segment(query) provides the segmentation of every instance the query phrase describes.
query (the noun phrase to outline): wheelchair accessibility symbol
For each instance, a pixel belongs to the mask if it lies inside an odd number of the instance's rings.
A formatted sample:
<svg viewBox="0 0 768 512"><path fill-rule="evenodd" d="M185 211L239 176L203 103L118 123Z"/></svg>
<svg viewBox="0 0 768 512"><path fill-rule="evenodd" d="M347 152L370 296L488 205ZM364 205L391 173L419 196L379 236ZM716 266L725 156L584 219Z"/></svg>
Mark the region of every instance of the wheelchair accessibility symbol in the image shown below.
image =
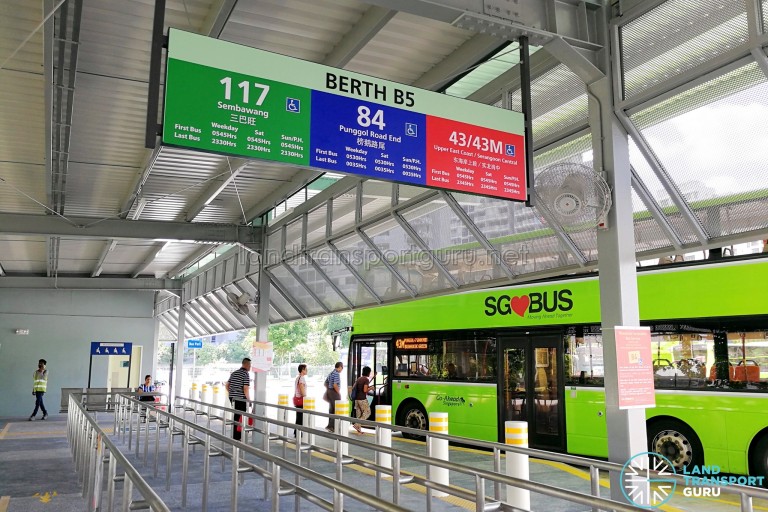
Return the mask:
<svg viewBox="0 0 768 512"><path fill-rule="evenodd" d="M405 123L405 132L407 136L416 137L417 137L417 124L413 123Z"/></svg>
<svg viewBox="0 0 768 512"><path fill-rule="evenodd" d="M505 152L506 156L510 156L513 157L515 156L515 145L511 144L506 144L505 147Z"/></svg>
<svg viewBox="0 0 768 512"><path fill-rule="evenodd" d="M300 113L300 100L293 98L286 98L286 111L294 113Z"/></svg>

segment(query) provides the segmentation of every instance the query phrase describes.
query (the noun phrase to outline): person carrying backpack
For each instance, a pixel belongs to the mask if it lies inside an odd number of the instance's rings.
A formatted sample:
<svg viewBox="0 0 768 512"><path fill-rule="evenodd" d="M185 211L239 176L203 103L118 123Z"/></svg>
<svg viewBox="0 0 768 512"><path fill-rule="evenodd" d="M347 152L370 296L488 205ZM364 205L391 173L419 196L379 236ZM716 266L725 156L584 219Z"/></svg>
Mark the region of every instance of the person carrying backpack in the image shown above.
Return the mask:
<svg viewBox="0 0 768 512"><path fill-rule="evenodd" d="M362 376L358 378L353 387L351 397L354 401L355 405L355 411L357 419L365 420L370 416L371 412L367 396L370 384L371 367L365 366L362 371ZM356 423L352 426L358 433L362 433L360 423Z"/></svg>
<svg viewBox="0 0 768 512"><path fill-rule="evenodd" d="M329 404L329 414L335 414L335 402L341 399L340 388L341 390L341 385L340 374L343 369L343 362L336 362L334 369L329 375L327 379L327 389L326 393ZM331 432L335 432L335 423L333 418L329 418L329 422L326 428L327 431Z"/></svg>

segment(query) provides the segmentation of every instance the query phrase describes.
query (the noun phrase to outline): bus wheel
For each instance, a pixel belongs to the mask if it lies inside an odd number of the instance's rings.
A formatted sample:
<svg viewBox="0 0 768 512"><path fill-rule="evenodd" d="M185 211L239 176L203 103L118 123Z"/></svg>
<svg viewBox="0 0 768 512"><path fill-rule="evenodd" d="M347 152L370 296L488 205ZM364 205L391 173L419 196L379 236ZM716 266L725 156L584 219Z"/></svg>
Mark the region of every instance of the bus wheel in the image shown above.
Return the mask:
<svg viewBox="0 0 768 512"><path fill-rule="evenodd" d="M676 471L680 471L684 466L701 466L704 462L704 454L702 445L697 435L687 424L673 419L659 419L648 424L648 447L650 452L654 452L664 456L672 463Z"/></svg>
<svg viewBox="0 0 768 512"><path fill-rule="evenodd" d="M750 450L749 459L749 472L751 476L760 476L764 477L762 485L764 487L768 487L768 460L768 434L763 434L761 438L755 443Z"/></svg>
<svg viewBox="0 0 768 512"><path fill-rule="evenodd" d="M401 420L399 423L402 426L414 429L424 430L428 430L429 426L427 413L421 404L416 401L410 401L404 405L400 416ZM403 437L409 439L424 440L426 436L421 436L403 432Z"/></svg>

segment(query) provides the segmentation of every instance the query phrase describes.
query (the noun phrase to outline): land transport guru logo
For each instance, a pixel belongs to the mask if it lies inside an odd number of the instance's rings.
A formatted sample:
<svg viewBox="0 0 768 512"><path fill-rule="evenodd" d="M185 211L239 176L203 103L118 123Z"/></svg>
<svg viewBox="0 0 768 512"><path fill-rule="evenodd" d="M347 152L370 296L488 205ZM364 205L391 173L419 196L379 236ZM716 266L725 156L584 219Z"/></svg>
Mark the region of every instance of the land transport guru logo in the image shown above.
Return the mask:
<svg viewBox="0 0 768 512"><path fill-rule="evenodd" d="M643 452L632 457L624 464L620 477L622 492L627 500L637 506L652 509L660 507L671 499L680 483L678 477L682 477L682 494L686 497L718 497L721 493L721 488L730 485L762 486L765 476L722 475L719 466L698 465L684 466L679 474L670 460L656 452Z"/></svg>
<svg viewBox="0 0 768 512"><path fill-rule="evenodd" d="M569 317L574 304L571 289L563 289L541 292L531 292L527 294L518 296L510 296L505 294L498 296L487 296L484 302L485 308L484 313L488 316L516 314L521 317L528 316L532 318L545 317Z"/></svg>

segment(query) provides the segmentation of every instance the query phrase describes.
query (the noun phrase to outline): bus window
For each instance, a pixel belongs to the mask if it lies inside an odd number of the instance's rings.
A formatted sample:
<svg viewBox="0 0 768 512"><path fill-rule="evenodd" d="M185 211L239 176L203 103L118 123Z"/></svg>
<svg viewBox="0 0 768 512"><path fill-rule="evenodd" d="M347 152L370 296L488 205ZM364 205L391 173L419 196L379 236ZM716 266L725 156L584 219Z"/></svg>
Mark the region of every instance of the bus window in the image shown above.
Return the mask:
<svg viewBox="0 0 768 512"><path fill-rule="evenodd" d="M494 382L496 378L497 364L496 339L487 335L473 336L469 335L457 337L415 336L406 336L395 339L395 377L419 378L450 381L463 380L485 382Z"/></svg>
<svg viewBox="0 0 768 512"><path fill-rule="evenodd" d="M566 385L603 385L604 377L602 334L586 333L577 333L565 335L566 360Z"/></svg>

